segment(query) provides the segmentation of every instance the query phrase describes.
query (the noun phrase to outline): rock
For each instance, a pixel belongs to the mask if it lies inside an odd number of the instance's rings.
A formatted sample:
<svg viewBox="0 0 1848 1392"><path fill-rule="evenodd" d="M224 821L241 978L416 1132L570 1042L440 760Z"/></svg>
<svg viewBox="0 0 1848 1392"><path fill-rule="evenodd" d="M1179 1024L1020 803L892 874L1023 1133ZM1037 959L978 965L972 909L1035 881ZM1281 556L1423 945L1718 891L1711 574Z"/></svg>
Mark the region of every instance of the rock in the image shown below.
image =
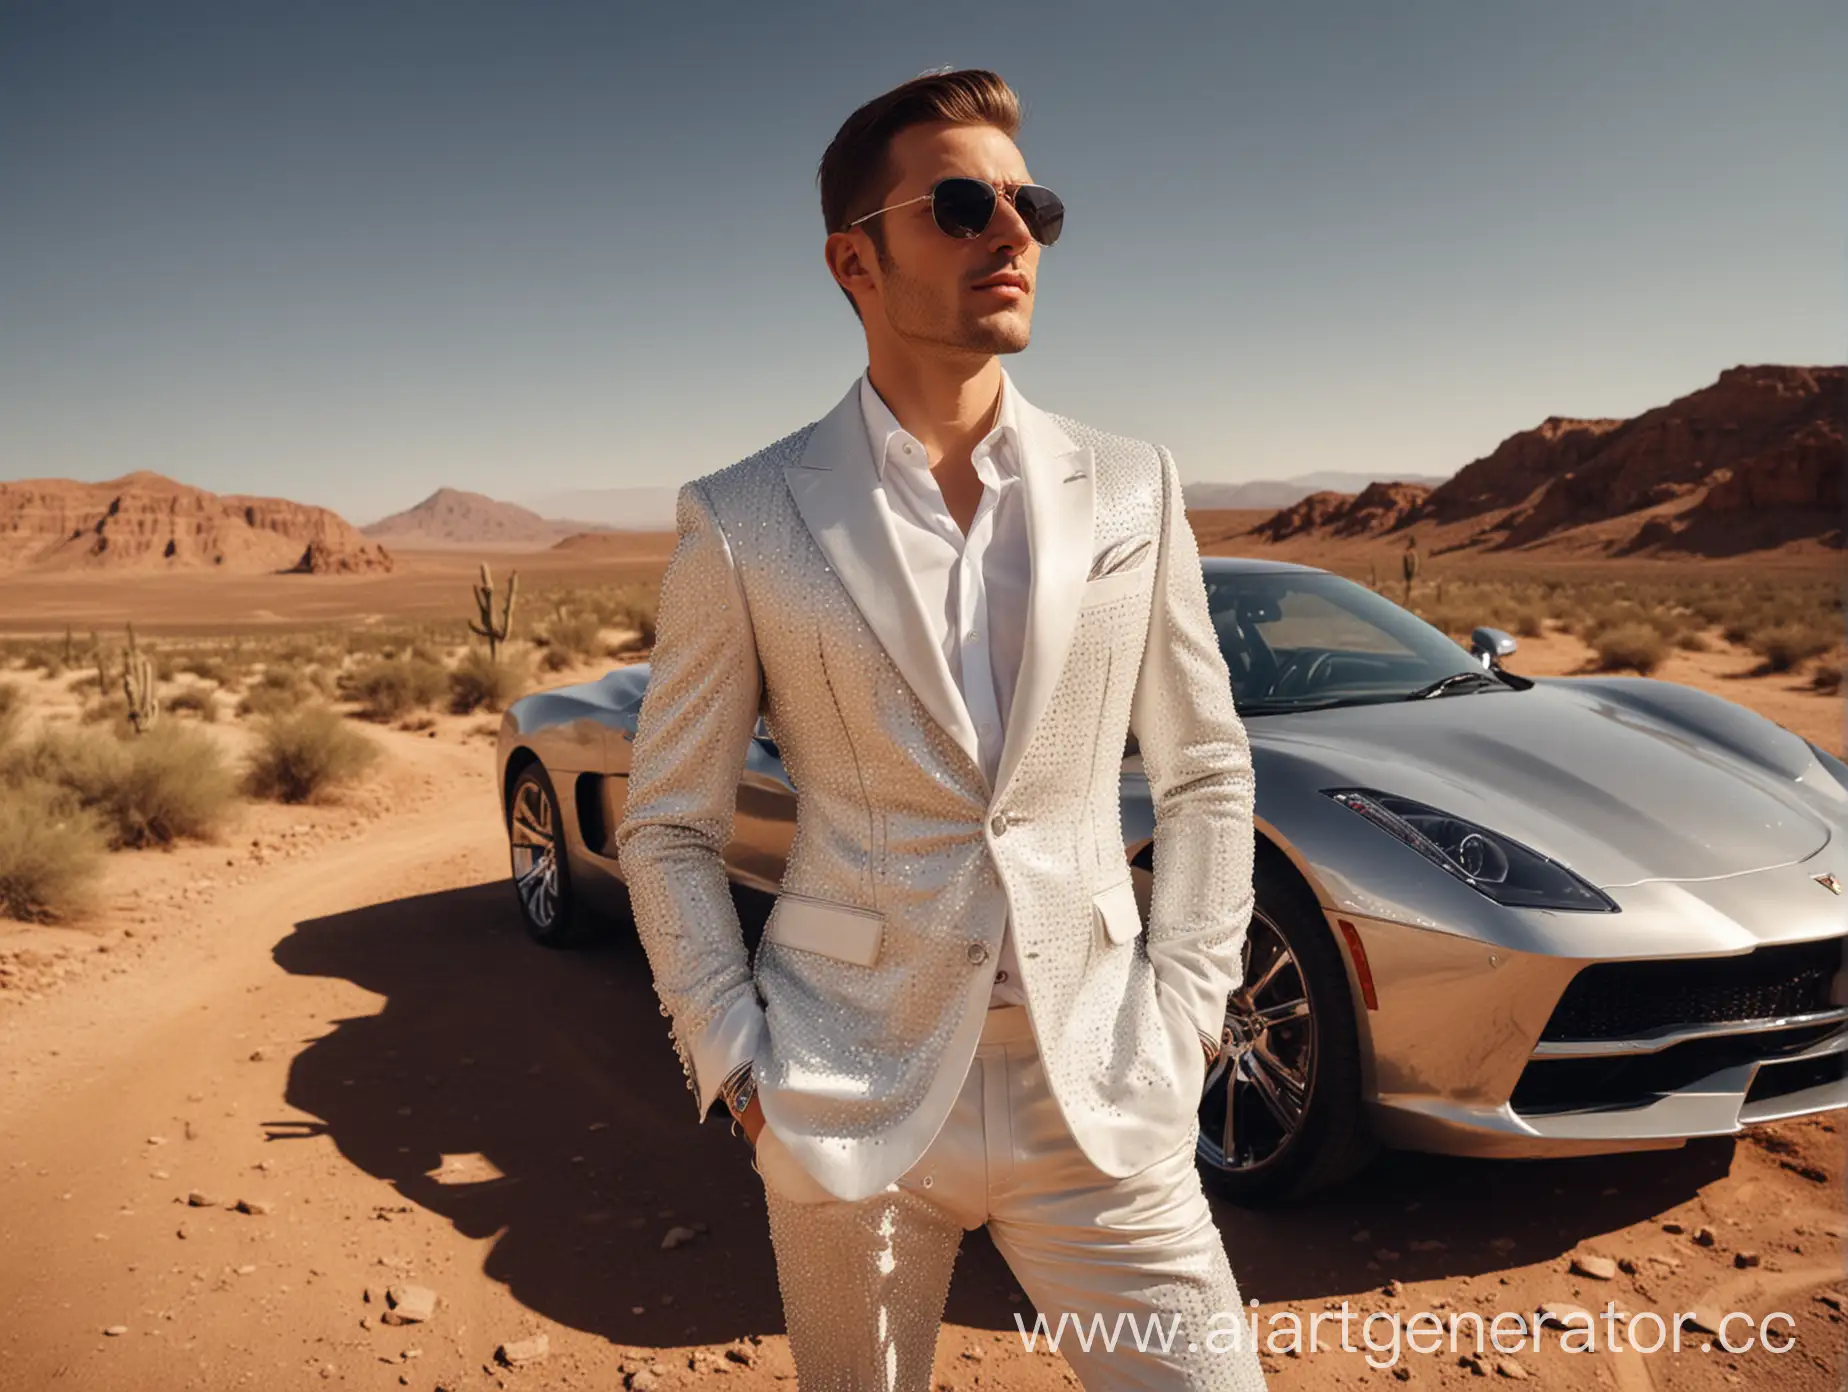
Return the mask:
<svg viewBox="0 0 1848 1392"><path fill-rule="evenodd" d="M544 1332L526 1339L504 1342L496 1349L496 1357L508 1367L516 1368L538 1362L546 1358L549 1352L549 1338Z"/></svg>
<svg viewBox="0 0 1848 1392"><path fill-rule="evenodd" d="M669 1229L664 1236L661 1245L662 1250L670 1250L694 1239L699 1235L691 1228L684 1226L676 1226Z"/></svg>
<svg viewBox="0 0 1848 1392"><path fill-rule="evenodd" d="M1697 1245L1708 1247L1714 1246L1715 1240L1715 1235L1711 1227L1703 1225L1696 1228L1692 1235L1692 1241Z"/></svg>
<svg viewBox="0 0 1848 1392"><path fill-rule="evenodd" d="M1585 1309L1569 1302L1557 1301L1547 1301L1537 1307L1536 1318L1542 1326L1550 1324L1562 1327L1587 1328L1591 1318L1590 1313Z"/></svg>
<svg viewBox="0 0 1848 1392"><path fill-rule="evenodd" d="M1674 1235L1678 1235L1684 1232L1685 1228L1682 1223L1674 1221L1669 1221L1662 1224L1662 1231L1668 1234Z"/></svg>
<svg viewBox="0 0 1848 1392"><path fill-rule="evenodd" d="M730 1361L751 1367L755 1361L755 1351L749 1344L728 1346L725 1351L725 1355Z"/></svg>
<svg viewBox="0 0 1848 1392"><path fill-rule="evenodd" d="M1709 1334L1718 1334L1725 1312L1716 1307L1702 1304L1696 1304L1683 1314L1682 1325Z"/></svg>
<svg viewBox="0 0 1848 1392"><path fill-rule="evenodd" d="M1525 1380L1529 1375L1526 1369L1514 1359L1507 1357L1500 1357L1495 1364L1495 1371L1503 1377L1515 1380Z"/></svg>
<svg viewBox="0 0 1848 1392"><path fill-rule="evenodd" d="M112 1325L103 1330L104 1335L110 1337L118 1337L128 1333L128 1327L124 1325Z"/></svg>
<svg viewBox="0 0 1848 1392"><path fill-rule="evenodd" d="M1833 1292L1826 1291L1817 1294L1813 1299L1839 1312L1848 1309L1848 1302L1845 1302L1843 1297Z"/></svg>
<svg viewBox="0 0 1848 1392"><path fill-rule="evenodd" d="M414 1285L393 1285L386 1290L386 1301L389 1307L380 1318L386 1324L399 1325L424 1322L432 1318L438 1298L436 1292L428 1288Z"/></svg>
<svg viewBox="0 0 1848 1392"><path fill-rule="evenodd" d="M263 1216L271 1213L272 1207L268 1201L245 1198L240 1198L234 1206L237 1212L254 1216Z"/></svg>
<svg viewBox="0 0 1848 1392"><path fill-rule="evenodd" d="M192 1207L218 1207L218 1199L196 1189L189 1192L186 1199L187 1204Z"/></svg>
<svg viewBox="0 0 1848 1392"><path fill-rule="evenodd" d="M1617 1272L1617 1265L1612 1259L1592 1254L1573 1256L1570 1267L1572 1273L1599 1280L1613 1280Z"/></svg>
<svg viewBox="0 0 1848 1392"><path fill-rule="evenodd" d="M1761 1255L1754 1251L1742 1251L1734 1253L1734 1264L1736 1268L1744 1269L1758 1267L1761 1263Z"/></svg>
<svg viewBox="0 0 1848 1392"><path fill-rule="evenodd" d="M632 1373L629 1377L626 1385L633 1392L652 1392L659 1387L659 1379L649 1370L645 1368Z"/></svg>

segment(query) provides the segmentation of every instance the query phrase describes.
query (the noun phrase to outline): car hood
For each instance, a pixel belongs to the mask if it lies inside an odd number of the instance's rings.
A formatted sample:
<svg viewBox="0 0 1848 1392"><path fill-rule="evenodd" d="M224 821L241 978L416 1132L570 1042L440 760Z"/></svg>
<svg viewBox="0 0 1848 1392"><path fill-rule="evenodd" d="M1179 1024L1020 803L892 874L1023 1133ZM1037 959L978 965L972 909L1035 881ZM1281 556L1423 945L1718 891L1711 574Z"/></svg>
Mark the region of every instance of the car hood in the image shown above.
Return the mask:
<svg viewBox="0 0 1848 1392"><path fill-rule="evenodd" d="M1371 788L1410 797L1514 838L1607 889L1650 880L1707 880L1807 859L1829 841L1832 827L1794 781L1810 758L1801 741L1767 725L1776 742L1756 749L1710 740L1665 715L1603 692L1593 683L1558 682L1530 688L1250 719L1261 811L1268 780Z"/></svg>

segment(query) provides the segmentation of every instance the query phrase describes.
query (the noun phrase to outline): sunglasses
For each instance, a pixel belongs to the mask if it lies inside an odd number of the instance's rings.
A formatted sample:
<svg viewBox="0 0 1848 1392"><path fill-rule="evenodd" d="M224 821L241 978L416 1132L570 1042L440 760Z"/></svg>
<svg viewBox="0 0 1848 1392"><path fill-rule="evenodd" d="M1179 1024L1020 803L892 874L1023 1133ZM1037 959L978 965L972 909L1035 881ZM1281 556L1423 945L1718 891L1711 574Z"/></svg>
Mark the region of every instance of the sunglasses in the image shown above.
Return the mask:
<svg viewBox="0 0 1848 1392"><path fill-rule="evenodd" d="M876 210L848 224L849 229L879 214L928 200L938 229L953 238L966 239L980 236L990 223L1001 195L990 183L973 177L953 176L938 181L927 194ZM1057 195L1045 187L1027 182L1006 188L1004 196L1016 207L1035 242L1047 247L1056 242L1062 230L1065 207Z"/></svg>

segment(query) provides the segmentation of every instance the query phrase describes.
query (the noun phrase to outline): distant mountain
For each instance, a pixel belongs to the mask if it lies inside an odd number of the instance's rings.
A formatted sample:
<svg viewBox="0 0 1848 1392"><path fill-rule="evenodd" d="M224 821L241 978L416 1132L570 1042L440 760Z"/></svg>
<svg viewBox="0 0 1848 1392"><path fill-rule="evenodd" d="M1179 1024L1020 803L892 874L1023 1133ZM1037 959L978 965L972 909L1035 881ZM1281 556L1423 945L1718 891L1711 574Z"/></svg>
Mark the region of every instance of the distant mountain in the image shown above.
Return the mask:
<svg viewBox="0 0 1848 1392"><path fill-rule="evenodd" d="M614 530L672 530L675 525L675 511L678 485L569 490L531 496L525 500L526 506L547 516L577 518ZM577 525L576 530L586 530L585 525Z"/></svg>
<svg viewBox="0 0 1848 1392"><path fill-rule="evenodd" d="M214 494L145 470L100 483L45 478L0 483L0 572L99 570L128 571L216 570L229 574L293 572L315 574L390 571L392 555L328 509L273 498Z"/></svg>
<svg viewBox="0 0 1848 1392"><path fill-rule="evenodd" d="M1262 480L1242 483L1204 482L1185 484L1183 490L1185 507L1192 510L1249 509L1274 509L1288 507L1317 492L1355 492L1378 480L1434 486L1444 481L1444 475L1407 475L1338 471L1318 471L1282 480Z"/></svg>
<svg viewBox="0 0 1848 1392"><path fill-rule="evenodd" d="M600 529L596 522L549 519L526 508L477 493L443 487L413 507L380 520L361 529L367 537L388 539L405 549L464 547L548 548L567 535Z"/></svg>
<svg viewBox="0 0 1848 1392"><path fill-rule="evenodd" d="M1418 531L1442 550L1570 550L1588 554L1730 556L1797 545L1842 547L1844 435L1841 412L1848 367L1740 366L1722 372L1715 383L1632 418L1552 418L1516 434L1433 489L1374 485L1351 497L1333 493L1314 494L1264 521L1254 533L1276 543L1299 538L1352 538Z"/></svg>

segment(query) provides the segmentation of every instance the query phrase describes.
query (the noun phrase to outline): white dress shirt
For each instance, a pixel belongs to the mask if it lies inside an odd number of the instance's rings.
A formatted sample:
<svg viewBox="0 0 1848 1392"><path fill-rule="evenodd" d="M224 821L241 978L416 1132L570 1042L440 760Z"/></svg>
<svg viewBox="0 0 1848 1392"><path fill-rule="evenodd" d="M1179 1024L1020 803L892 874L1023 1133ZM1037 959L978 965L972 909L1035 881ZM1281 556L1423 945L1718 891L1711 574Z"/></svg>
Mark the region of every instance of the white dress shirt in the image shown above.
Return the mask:
<svg viewBox="0 0 1848 1392"><path fill-rule="evenodd" d="M1018 675L1026 628L1030 567L1026 528L1026 501L1018 463L1023 441L1017 424L1016 391L1004 369L995 425L973 449L972 464L984 488L966 536L948 509L925 447L899 423L864 372L860 380L860 399L871 449L883 485L874 498L892 524L902 558L921 594L928 620L975 727L983 769L992 788ZM1025 1004L1011 922L1005 928L989 1005Z"/></svg>

